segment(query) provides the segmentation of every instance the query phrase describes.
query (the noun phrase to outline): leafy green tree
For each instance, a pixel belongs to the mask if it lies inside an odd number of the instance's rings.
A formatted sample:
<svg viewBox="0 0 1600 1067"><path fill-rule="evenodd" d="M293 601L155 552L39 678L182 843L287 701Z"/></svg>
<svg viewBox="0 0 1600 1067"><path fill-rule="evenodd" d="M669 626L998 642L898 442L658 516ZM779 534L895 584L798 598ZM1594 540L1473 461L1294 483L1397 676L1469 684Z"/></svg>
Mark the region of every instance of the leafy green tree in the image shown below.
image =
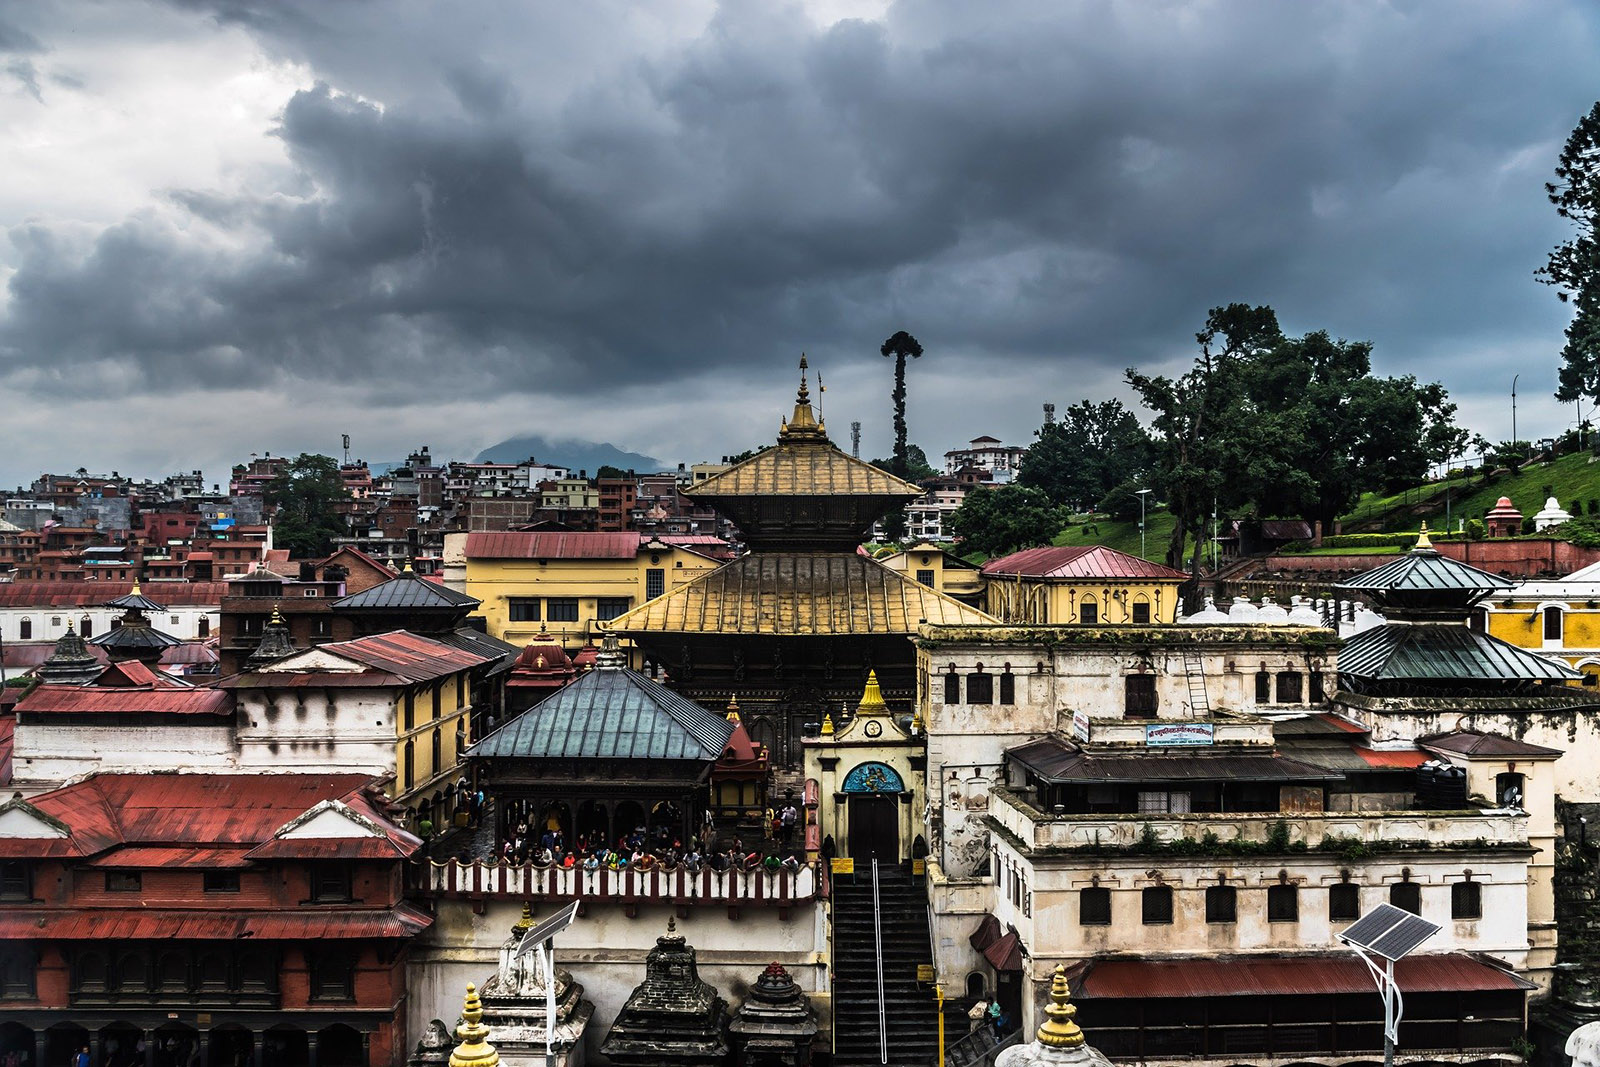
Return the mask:
<svg viewBox="0 0 1600 1067"><path fill-rule="evenodd" d="M1581 397L1600 403L1600 102L1576 125L1564 146L1555 169L1556 181L1546 184L1547 195L1560 217L1572 223L1577 233L1554 248L1549 255L1545 266L1535 273L1540 280L1557 288L1558 299L1574 304L1574 317L1566 330L1556 398L1569 403Z"/></svg>
<svg viewBox="0 0 1600 1067"><path fill-rule="evenodd" d="M1065 511L1054 504L1042 490L1016 484L1009 484L993 489L974 489L968 493L949 521L964 553L983 553L990 556L998 556L1024 548L1050 544L1063 527L1067 518Z"/></svg>
<svg viewBox="0 0 1600 1067"><path fill-rule="evenodd" d="M1140 480L1130 479L1112 487L1095 505L1095 510L1107 514L1112 520L1122 522L1137 521L1142 513L1138 490L1145 487ZM1148 504L1145 516L1148 522Z"/></svg>
<svg viewBox="0 0 1600 1067"><path fill-rule="evenodd" d="M597 480L622 479L629 477L629 472L612 465L601 465L597 470L595 476Z"/></svg>
<svg viewBox="0 0 1600 1067"><path fill-rule="evenodd" d="M1150 438L1135 416L1118 399L1092 403L1086 399L1066 409L1060 422L1046 423L1037 432L1038 440L1031 446L1018 473L1017 482L1044 490L1054 503L1085 511L1107 496L1116 486L1140 477L1149 466L1152 449Z"/></svg>
<svg viewBox="0 0 1600 1067"><path fill-rule="evenodd" d="M895 359L895 385L892 395L894 410L893 419L895 436L893 456L896 465L891 472L903 477L908 477L907 451L906 398L905 374L907 358L920 358L923 354L923 348L913 336L903 330L897 332L883 342L880 350L882 357Z"/></svg>
<svg viewBox="0 0 1600 1067"><path fill-rule="evenodd" d="M272 521L275 545L289 549L292 558L314 558L328 555L332 550L332 538L348 534L348 524L341 509L350 497L341 477L337 460L326 455L301 453L264 490L264 501L275 509Z"/></svg>
<svg viewBox="0 0 1600 1067"><path fill-rule="evenodd" d="M930 464L923 449L919 446L912 444L906 448L906 473L902 476L913 482L937 476L940 472ZM897 473L895 460L891 457L871 460L872 465L890 473Z"/></svg>

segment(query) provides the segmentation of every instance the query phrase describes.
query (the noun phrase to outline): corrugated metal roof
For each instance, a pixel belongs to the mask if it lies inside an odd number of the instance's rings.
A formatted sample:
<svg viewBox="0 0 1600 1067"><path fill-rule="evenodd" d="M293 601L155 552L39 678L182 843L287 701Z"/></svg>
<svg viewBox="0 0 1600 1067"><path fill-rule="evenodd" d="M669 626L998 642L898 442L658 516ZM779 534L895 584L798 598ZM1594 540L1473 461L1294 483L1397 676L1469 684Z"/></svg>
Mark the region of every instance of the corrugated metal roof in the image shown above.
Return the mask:
<svg viewBox="0 0 1600 1067"><path fill-rule="evenodd" d="M1392 680L1459 681L1514 681L1529 680L1562 681L1581 678L1581 673L1563 664L1458 624L1402 624L1392 623L1363 631L1346 640L1338 655L1338 672L1361 678Z"/></svg>
<svg viewBox="0 0 1600 1067"><path fill-rule="evenodd" d="M178 845L160 846L139 845L114 849L91 860L89 866L103 868L138 868L177 867L201 869L223 869L249 867L248 848L244 846L214 847Z"/></svg>
<svg viewBox="0 0 1600 1067"><path fill-rule="evenodd" d="M232 711L231 694L218 689L177 687L150 688L106 687L44 684L38 687L15 706L19 715L89 714L226 715Z"/></svg>
<svg viewBox="0 0 1600 1067"><path fill-rule="evenodd" d="M381 671L388 672L410 683L424 682L483 665L485 659L480 655L402 630L319 646L321 650L351 659Z"/></svg>
<svg viewBox="0 0 1600 1067"><path fill-rule="evenodd" d="M472 532L467 535L465 553L466 558L493 559L633 559L640 553L641 535L636 532L584 532L514 531L510 532Z"/></svg>
<svg viewBox="0 0 1600 1067"><path fill-rule="evenodd" d="M0 650L0 659L7 669L30 669L44 662L54 651L55 641L25 642L8 642ZM195 641L182 641L163 650L159 664L170 666L190 664L212 664L218 660L214 638ZM105 650L90 645L87 651L102 663L110 662Z"/></svg>
<svg viewBox="0 0 1600 1067"><path fill-rule="evenodd" d="M1515 583L1508 579L1441 555L1434 549L1414 549L1400 557L1338 585L1339 589L1380 593L1392 591L1435 591L1454 590L1488 592L1512 588Z"/></svg>
<svg viewBox="0 0 1600 1067"><path fill-rule="evenodd" d="M641 674L630 670L601 667L589 672L495 730L468 750L468 758L523 758L546 759L603 758L713 761L721 756L734 727L726 719L686 699Z"/></svg>
<svg viewBox="0 0 1600 1067"><path fill-rule="evenodd" d="M1372 994L1372 978L1365 964L1352 956L1305 956L1251 958L1162 960L1102 960L1091 965L1077 995L1084 999L1127 999L1278 995ZM1441 992L1527 991L1536 987L1517 976L1461 954L1411 955L1395 963L1395 980L1406 993Z"/></svg>
<svg viewBox="0 0 1600 1067"><path fill-rule="evenodd" d="M707 573L612 620L611 628L620 634L652 632L780 635L913 634L921 622L949 625L993 625L999 620L919 583L905 575L852 551L848 553L753 553Z"/></svg>
<svg viewBox="0 0 1600 1067"><path fill-rule="evenodd" d="M825 441L784 441L683 491L689 497L711 501L728 497L812 496L884 498L886 511L897 500L910 500L922 495L922 488L847 454Z"/></svg>
<svg viewBox="0 0 1600 1067"><path fill-rule="evenodd" d="M1469 731L1458 731L1451 733L1422 738L1416 743L1426 749L1480 757L1543 758L1562 756L1562 750L1528 743L1503 736Z"/></svg>
<svg viewBox="0 0 1600 1067"><path fill-rule="evenodd" d="M1009 749L1006 754L1048 782L1177 781L1221 780L1254 781L1294 781L1337 780L1343 776L1331 771L1270 752L1257 753L1234 750L1208 751L1198 748L1185 748L1161 754L1146 749L1126 755L1114 754L1088 755L1060 738L1048 737Z"/></svg>
<svg viewBox="0 0 1600 1067"><path fill-rule="evenodd" d="M984 563L981 570L984 575L993 577L1012 576L1070 580L1129 579L1156 579L1185 580L1190 576L1173 568L1104 546L1049 546L1027 549Z"/></svg>
<svg viewBox="0 0 1600 1067"><path fill-rule="evenodd" d="M1361 746L1353 746L1353 750L1360 759L1371 767L1386 768L1415 769L1428 760L1426 753L1413 749L1374 749Z"/></svg>
<svg viewBox="0 0 1600 1067"><path fill-rule="evenodd" d="M402 903L387 908L325 910L321 907L299 911L266 911L80 908L69 911L50 911L16 908L0 914L0 939L119 940L230 940L249 938L259 941L292 941L409 938L431 926L433 918L413 905Z"/></svg>
<svg viewBox="0 0 1600 1067"><path fill-rule="evenodd" d="M0 583L0 607L89 607L104 606L109 598L125 595L132 592L134 582L86 581L44 581L23 580ZM156 593L167 608L201 606L216 608L223 597L229 595L226 582L147 582L144 587Z"/></svg>
<svg viewBox="0 0 1600 1067"><path fill-rule="evenodd" d="M143 594L136 582L132 589L129 593L119 596L105 602L105 606L148 612L160 613L166 610L166 606L151 599Z"/></svg>
<svg viewBox="0 0 1600 1067"><path fill-rule="evenodd" d="M88 643L97 647L109 649L142 651L168 648L180 644L180 639L144 624L124 624L89 639Z"/></svg>
<svg viewBox="0 0 1600 1067"><path fill-rule="evenodd" d="M363 591L334 600L330 607L339 610L452 610L469 609L480 605L479 600L435 582L429 581L411 571L404 571L397 577L377 584Z"/></svg>

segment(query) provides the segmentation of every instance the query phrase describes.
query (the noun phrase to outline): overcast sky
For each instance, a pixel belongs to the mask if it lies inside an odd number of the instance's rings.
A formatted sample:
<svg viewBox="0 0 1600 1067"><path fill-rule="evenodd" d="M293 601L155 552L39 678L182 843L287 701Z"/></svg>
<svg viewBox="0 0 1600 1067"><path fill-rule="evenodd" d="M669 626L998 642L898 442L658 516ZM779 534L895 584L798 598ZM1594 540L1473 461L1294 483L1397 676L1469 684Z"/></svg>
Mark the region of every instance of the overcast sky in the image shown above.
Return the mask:
<svg viewBox="0 0 1600 1067"><path fill-rule="evenodd" d="M0 484L80 466L154 476L200 465L214 481L249 452L335 451L347 431L359 457L391 461L421 443L458 457L520 432L601 440L675 461L715 457L771 438L792 396L795 359L805 349L828 383L824 411L836 441L860 418L866 454L888 451L892 367L876 350L898 328L915 333L928 353L909 370L911 438L935 455L981 433L1022 441L1040 421L1040 403L1122 394L1125 367L1181 366L1208 307L1237 300L1274 305L1287 329L1373 340L1378 370L1443 381L1476 431L1509 437L1511 376L1517 372L1522 436L1552 434L1576 415L1551 399L1566 310L1532 275L1563 230L1541 189L1569 130L1600 94L1600 20L1588 2L1108 2L925 0L530 2L511 0L279 0L158 3L0 2Z"/></svg>

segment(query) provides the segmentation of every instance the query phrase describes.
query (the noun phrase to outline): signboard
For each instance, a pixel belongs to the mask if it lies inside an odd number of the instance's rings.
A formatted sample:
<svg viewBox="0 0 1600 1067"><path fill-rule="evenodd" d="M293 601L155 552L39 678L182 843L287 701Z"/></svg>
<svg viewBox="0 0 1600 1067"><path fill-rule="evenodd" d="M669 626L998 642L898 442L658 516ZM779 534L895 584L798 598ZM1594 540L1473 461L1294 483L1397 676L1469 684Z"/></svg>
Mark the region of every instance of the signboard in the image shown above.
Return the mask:
<svg viewBox="0 0 1600 1067"><path fill-rule="evenodd" d="M921 983L931 983L935 981L936 976L933 964L917 964L917 981Z"/></svg>
<svg viewBox="0 0 1600 1067"><path fill-rule="evenodd" d="M1150 747L1206 746L1214 744L1214 725L1210 723L1190 722L1171 722L1173 723L1147 724L1145 728L1145 744Z"/></svg>
<svg viewBox="0 0 1600 1067"><path fill-rule="evenodd" d="M911 864L913 876L924 876L926 872L926 861L922 859L914 859Z"/></svg>
<svg viewBox="0 0 1600 1067"><path fill-rule="evenodd" d="M835 857L831 860L830 869L833 874L854 874L854 860L850 857Z"/></svg>
<svg viewBox="0 0 1600 1067"><path fill-rule="evenodd" d="M1075 740L1087 743L1090 739L1090 720L1086 712L1080 710L1073 713L1072 724L1073 735Z"/></svg>

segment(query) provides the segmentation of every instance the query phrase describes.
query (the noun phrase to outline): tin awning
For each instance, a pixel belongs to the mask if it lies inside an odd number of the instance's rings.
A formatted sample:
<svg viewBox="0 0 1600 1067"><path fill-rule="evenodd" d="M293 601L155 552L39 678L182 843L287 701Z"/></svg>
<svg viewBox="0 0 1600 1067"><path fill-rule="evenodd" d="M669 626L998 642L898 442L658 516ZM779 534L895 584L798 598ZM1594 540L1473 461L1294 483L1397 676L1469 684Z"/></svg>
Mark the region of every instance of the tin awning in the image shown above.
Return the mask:
<svg viewBox="0 0 1600 1067"><path fill-rule="evenodd" d="M1365 965L1353 955L1176 960L1111 960L1094 963L1084 979L1078 996L1084 999L1126 999L1282 995L1320 995L1374 992L1373 981ZM1460 953L1411 956L1396 962L1395 978L1403 992L1446 992L1527 991L1537 987L1510 972Z"/></svg>

